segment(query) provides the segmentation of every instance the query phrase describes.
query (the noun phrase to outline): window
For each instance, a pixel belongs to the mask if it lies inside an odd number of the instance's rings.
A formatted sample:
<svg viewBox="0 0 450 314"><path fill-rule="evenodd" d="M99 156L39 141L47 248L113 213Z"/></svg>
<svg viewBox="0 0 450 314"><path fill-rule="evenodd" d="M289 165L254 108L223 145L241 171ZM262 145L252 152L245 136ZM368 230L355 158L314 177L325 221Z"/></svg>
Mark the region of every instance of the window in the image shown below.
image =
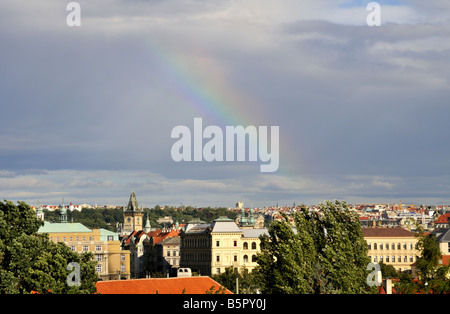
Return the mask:
<svg viewBox="0 0 450 314"><path fill-rule="evenodd" d="M413 244L411 243L409 243L409 249L412 250L413 246Z"/></svg>
<svg viewBox="0 0 450 314"><path fill-rule="evenodd" d="M397 243L397 249L400 250L401 248L401 244L399 243Z"/></svg>
<svg viewBox="0 0 450 314"><path fill-rule="evenodd" d="M401 256L398 256L397 258L397 262L401 262Z"/></svg>
<svg viewBox="0 0 450 314"><path fill-rule="evenodd" d="M82 241L85 241L85 237L84 238L83 236Z"/></svg>
<svg viewBox="0 0 450 314"><path fill-rule="evenodd" d="M252 255L252 262L256 262L256 255Z"/></svg>
<svg viewBox="0 0 450 314"><path fill-rule="evenodd" d="M99 245L96 246L96 251L101 251L101 246Z"/></svg>
<svg viewBox="0 0 450 314"><path fill-rule="evenodd" d="M380 243L380 250L383 250L383 243Z"/></svg>
<svg viewBox="0 0 450 314"><path fill-rule="evenodd" d="M377 250L377 243L374 243L374 250Z"/></svg>
<svg viewBox="0 0 450 314"><path fill-rule="evenodd" d="M395 248L395 243L392 243L391 245L391 249L394 250Z"/></svg>
<svg viewBox="0 0 450 314"><path fill-rule="evenodd" d="M389 261L389 256L386 256L386 263L390 262Z"/></svg>
<svg viewBox="0 0 450 314"><path fill-rule="evenodd" d="M238 260L238 259L237 255L234 255L234 262L237 262Z"/></svg>
<svg viewBox="0 0 450 314"><path fill-rule="evenodd" d="M216 271L217 274L220 274L220 268L217 268Z"/></svg>
<svg viewBox="0 0 450 314"><path fill-rule="evenodd" d="M71 250L74 251L76 251L76 247L75 246L71 246Z"/></svg>
<svg viewBox="0 0 450 314"><path fill-rule="evenodd" d="M98 254L96 256L96 260L99 262L103 261L102 260L102 255Z"/></svg>
<svg viewBox="0 0 450 314"><path fill-rule="evenodd" d="M409 262L413 263L411 262L413 262L413 257L412 254L409 258Z"/></svg>
<svg viewBox="0 0 450 314"><path fill-rule="evenodd" d="M83 246L82 250L83 248L83 251L88 251L88 246Z"/></svg>
<svg viewBox="0 0 450 314"><path fill-rule="evenodd" d="M165 256L170 256L170 251L167 251L167 255Z"/></svg>
<svg viewBox="0 0 450 314"><path fill-rule="evenodd" d="M371 250L372 248L372 247L371 243L368 243L368 249Z"/></svg>
<svg viewBox="0 0 450 314"><path fill-rule="evenodd" d="M246 250L248 249L248 244L249 243L245 242L243 244L243 249Z"/></svg>
<svg viewBox="0 0 450 314"><path fill-rule="evenodd" d="M407 245L406 247L406 243L403 243L403 249L405 249L406 251Z"/></svg>
<svg viewBox="0 0 450 314"><path fill-rule="evenodd" d="M124 272L125 270L125 265L122 264L121 267L121 271Z"/></svg>
<svg viewBox="0 0 450 314"><path fill-rule="evenodd" d="M108 236L107 237L107 241L113 241L114 237L110 235Z"/></svg>
<svg viewBox="0 0 450 314"><path fill-rule="evenodd" d="M99 274L102 270L102 267L99 263L99 265L96 265L96 270Z"/></svg>
<svg viewBox="0 0 450 314"><path fill-rule="evenodd" d="M218 239L216 242L216 246L219 247L220 246L220 242Z"/></svg>
<svg viewBox="0 0 450 314"><path fill-rule="evenodd" d="M72 237L71 238L70 236L69 241L72 241Z"/></svg>
<svg viewBox="0 0 450 314"><path fill-rule="evenodd" d="M404 258L404 262L407 262L407 256L405 254Z"/></svg>
<svg viewBox="0 0 450 314"><path fill-rule="evenodd" d="M172 252L173 256L174 256L178 255L176 254L176 250L173 250Z"/></svg>
<svg viewBox="0 0 450 314"><path fill-rule="evenodd" d="M220 262L220 255L217 255L216 257L216 261L219 262Z"/></svg>
<svg viewBox="0 0 450 314"><path fill-rule="evenodd" d="M125 261L125 255L123 254L121 254L121 261Z"/></svg>
<svg viewBox="0 0 450 314"><path fill-rule="evenodd" d="M243 257L243 262L246 263L248 262L248 257L249 256L245 255Z"/></svg>
<svg viewBox="0 0 450 314"><path fill-rule="evenodd" d="M63 237L63 242L66 242L66 237Z"/></svg>
<svg viewBox="0 0 450 314"><path fill-rule="evenodd" d="M253 250L256 249L256 243L254 242L252 242L252 248Z"/></svg>
<svg viewBox="0 0 450 314"><path fill-rule="evenodd" d="M234 241L234 247L237 247L237 241ZM449 242L449 246L450 248L450 244Z"/></svg>

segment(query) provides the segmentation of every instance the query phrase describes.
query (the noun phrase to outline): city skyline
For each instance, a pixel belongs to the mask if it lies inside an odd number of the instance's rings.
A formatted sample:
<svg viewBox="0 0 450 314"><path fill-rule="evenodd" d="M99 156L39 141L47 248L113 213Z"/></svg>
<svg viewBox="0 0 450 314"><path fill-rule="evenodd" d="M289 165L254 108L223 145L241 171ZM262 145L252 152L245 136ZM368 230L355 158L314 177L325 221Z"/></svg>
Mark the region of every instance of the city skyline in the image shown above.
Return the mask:
<svg viewBox="0 0 450 314"><path fill-rule="evenodd" d="M0 97L3 118L0 127L0 198L7 200L59 204L63 198L74 203L125 204L132 190L146 206L165 205L218 206L231 207L238 201L259 206L281 204L313 204L335 199L352 203L375 203L450 204L450 147L447 143L450 126L448 121L450 25L447 12L450 4L442 0L380 1L381 26L368 26L368 1L225 0L221 1L168 0L164 1L79 1L81 26L69 26L66 21L69 12L65 2L53 0L42 3L30 3L24 0L7 1L0 3L0 39L3 44L0 53ZM171 138L172 128L181 125L192 129L194 118L201 118L204 126L212 125L224 130L226 126L279 126L279 167L275 173L260 173L260 162L174 162L170 150L176 139Z"/></svg>

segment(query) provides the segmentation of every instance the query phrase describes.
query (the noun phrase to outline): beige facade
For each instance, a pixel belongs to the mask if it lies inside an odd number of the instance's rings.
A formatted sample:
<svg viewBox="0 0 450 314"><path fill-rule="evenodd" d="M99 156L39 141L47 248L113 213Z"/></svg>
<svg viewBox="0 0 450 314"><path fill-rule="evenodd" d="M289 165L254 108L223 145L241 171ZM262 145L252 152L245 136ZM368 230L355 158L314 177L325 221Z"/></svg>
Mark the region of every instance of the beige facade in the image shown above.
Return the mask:
<svg viewBox="0 0 450 314"><path fill-rule="evenodd" d="M92 252L94 255L94 260L97 261L96 270L100 279L104 280L121 279L130 279L130 251L121 249L120 242L116 233L103 229L90 229L79 223L51 223L45 222L44 226L39 229L38 233L47 233L51 242L63 242L73 251L80 253L87 252Z"/></svg>
<svg viewBox="0 0 450 314"><path fill-rule="evenodd" d="M402 228L363 228L362 231L365 239L368 245L368 255L373 263L378 263L382 262L387 265L392 265L397 271L410 271L414 274L414 270L412 265L416 262L419 256L419 252L417 248L417 239L413 233Z"/></svg>
<svg viewBox="0 0 450 314"><path fill-rule="evenodd" d="M188 223L185 230L181 234L181 254L180 267L184 267L191 268L193 272L198 272L202 275L211 275L223 273L227 267L232 267L237 268L241 271L244 269L251 271L257 266L256 259L256 255L260 249L260 235L267 232L267 229L240 229L233 220L221 217L210 224L200 223Z"/></svg>

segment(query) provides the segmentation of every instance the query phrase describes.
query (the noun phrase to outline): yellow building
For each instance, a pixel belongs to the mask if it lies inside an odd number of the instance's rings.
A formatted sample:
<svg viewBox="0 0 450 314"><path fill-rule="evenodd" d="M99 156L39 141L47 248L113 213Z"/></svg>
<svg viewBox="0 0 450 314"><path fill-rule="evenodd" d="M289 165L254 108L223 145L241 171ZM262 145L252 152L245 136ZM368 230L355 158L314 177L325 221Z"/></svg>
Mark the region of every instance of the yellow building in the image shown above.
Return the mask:
<svg viewBox="0 0 450 314"><path fill-rule="evenodd" d="M368 255L373 263L378 263L382 262L387 265L392 265L397 271L412 271L414 276L414 270L412 264L416 262L420 254L417 248L417 243L418 241L413 232L398 227L396 228L362 228L362 232L368 245Z"/></svg>
<svg viewBox="0 0 450 314"><path fill-rule="evenodd" d="M225 217L221 217L210 223L206 223L199 221L193 221L188 223L182 231L180 235L181 241L180 251L181 255L180 263L180 267L190 268L193 272L197 272L203 275L211 275L223 273L227 267L232 267L237 268L241 271L244 269L251 271L257 266L256 259L256 255L260 249L260 242L259 235L267 233L267 229L242 229L232 220Z"/></svg>
<svg viewBox="0 0 450 314"><path fill-rule="evenodd" d="M96 269L100 279L104 280L121 279L130 279L130 250L122 250L118 236L118 234L104 229L90 229L79 223L68 223L65 209L61 209L60 223L54 223L44 222L44 226L39 229L37 233L47 233L51 241L56 242L63 242L74 251L79 253L86 252L93 252L94 258L97 262Z"/></svg>

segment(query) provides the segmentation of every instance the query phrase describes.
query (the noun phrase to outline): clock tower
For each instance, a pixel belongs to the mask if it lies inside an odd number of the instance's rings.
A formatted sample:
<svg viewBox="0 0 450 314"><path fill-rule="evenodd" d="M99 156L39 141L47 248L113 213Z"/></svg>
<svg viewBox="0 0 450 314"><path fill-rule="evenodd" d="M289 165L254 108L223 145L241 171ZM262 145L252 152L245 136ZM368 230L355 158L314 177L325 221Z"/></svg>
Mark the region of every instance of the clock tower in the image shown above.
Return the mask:
<svg viewBox="0 0 450 314"><path fill-rule="evenodd" d="M124 220L123 229L123 234L129 234L133 232L133 231L137 231L142 230L143 221L143 217L144 213L142 209L139 209L137 200L134 192L132 192L130 196L129 202L127 207L123 213Z"/></svg>

